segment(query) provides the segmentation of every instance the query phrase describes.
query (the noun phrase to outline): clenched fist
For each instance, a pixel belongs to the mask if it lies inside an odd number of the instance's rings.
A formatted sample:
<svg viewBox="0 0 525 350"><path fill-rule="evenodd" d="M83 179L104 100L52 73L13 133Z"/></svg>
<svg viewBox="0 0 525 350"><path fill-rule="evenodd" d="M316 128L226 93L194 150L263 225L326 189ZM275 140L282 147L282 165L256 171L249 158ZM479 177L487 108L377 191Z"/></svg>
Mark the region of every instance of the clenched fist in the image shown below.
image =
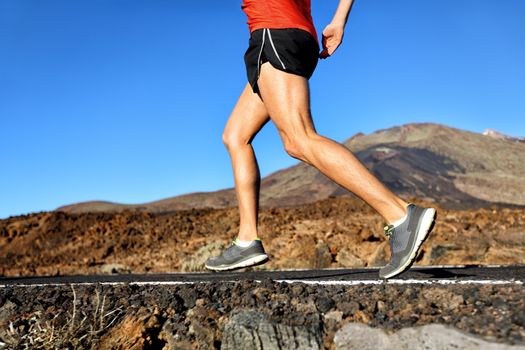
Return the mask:
<svg viewBox="0 0 525 350"><path fill-rule="evenodd" d="M322 43L323 49L319 55L320 58L324 59L332 55L341 43L343 38L344 32L344 26L340 25L336 25L331 23L326 26L322 33Z"/></svg>

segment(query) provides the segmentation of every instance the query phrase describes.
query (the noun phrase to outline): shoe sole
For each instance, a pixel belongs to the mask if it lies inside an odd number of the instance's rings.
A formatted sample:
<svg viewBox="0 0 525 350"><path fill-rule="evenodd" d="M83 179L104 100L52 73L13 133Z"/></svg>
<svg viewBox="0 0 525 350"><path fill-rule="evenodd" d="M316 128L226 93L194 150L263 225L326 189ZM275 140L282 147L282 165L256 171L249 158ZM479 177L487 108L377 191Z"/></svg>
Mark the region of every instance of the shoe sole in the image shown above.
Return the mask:
<svg viewBox="0 0 525 350"><path fill-rule="evenodd" d="M416 260L419 250L422 244L427 238L429 234L432 230L434 226L437 215L436 210L432 208L425 209L425 211L418 227L418 235L416 238L416 242L415 246L410 255L408 260L401 266L397 269L387 275L380 277L386 279L390 278L403 272L410 268Z"/></svg>
<svg viewBox="0 0 525 350"><path fill-rule="evenodd" d="M263 255L258 255L239 262L238 263L226 266L214 267L206 265L204 266L208 269L216 271L220 271L231 270L245 267L249 267L259 265L264 263L268 261L269 257L265 254L261 254Z"/></svg>

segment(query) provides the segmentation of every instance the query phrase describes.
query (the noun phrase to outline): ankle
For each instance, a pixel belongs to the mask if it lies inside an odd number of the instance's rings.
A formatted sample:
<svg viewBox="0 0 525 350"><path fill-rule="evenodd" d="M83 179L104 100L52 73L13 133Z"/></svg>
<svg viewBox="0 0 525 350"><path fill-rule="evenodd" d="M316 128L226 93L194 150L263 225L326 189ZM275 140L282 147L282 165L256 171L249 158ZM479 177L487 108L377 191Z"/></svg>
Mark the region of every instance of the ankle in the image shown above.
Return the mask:
<svg viewBox="0 0 525 350"><path fill-rule="evenodd" d="M392 225L396 226L405 220L408 214L408 203L402 201L402 203L399 203L394 210L391 211L389 216L384 219L390 224L394 224Z"/></svg>
<svg viewBox="0 0 525 350"><path fill-rule="evenodd" d="M247 242L250 242L256 239L260 239L259 238L257 234L245 234L239 233L236 238L236 240Z"/></svg>
<svg viewBox="0 0 525 350"><path fill-rule="evenodd" d="M390 221L389 224L394 226L395 227L399 226L401 224L405 221L408 216L408 214L405 214L405 215L393 221Z"/></svg>
<svg viewBox="0 0 525 350"><path fill-rule="evenodd" d="M240 228L236 238L239 240L247 242L252 241L255 239L257 239L259 236L257 230L251 229L244 229Z"/></svg>

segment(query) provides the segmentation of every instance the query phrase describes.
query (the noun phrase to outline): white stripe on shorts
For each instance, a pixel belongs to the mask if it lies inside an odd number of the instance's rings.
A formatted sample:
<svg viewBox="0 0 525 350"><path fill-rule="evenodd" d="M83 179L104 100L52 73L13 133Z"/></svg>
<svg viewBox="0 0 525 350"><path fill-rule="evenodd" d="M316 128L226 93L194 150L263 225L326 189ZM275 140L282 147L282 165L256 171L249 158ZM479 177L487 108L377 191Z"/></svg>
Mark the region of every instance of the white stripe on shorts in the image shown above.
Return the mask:
<svg viewBox="0 0 525 350"><path fill-rule="evenodd" d="M275 53L281 64L284 70L286 68L284 64L280 58L274 45L273 41L271 37L270 29L268 29L268 34L271 45ZM264 36L264 33L263 34Z"/></svg>
<svg viewBox="0 0 525 350"><path fill-rule="evenodd" d="M258 57L257 63L258 73L258 77L260 74L260 61L261 55L263 51L265 40L265 32L266 28L263 28L263 38L261 48Z"/></svg>

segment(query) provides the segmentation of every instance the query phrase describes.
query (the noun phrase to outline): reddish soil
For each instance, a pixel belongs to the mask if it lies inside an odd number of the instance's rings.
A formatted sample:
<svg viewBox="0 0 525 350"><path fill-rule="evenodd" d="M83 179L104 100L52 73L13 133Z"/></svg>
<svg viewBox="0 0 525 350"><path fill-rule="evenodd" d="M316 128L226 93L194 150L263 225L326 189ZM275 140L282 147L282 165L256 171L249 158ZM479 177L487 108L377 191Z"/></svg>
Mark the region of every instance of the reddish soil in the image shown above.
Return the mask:
<svg viewBox="0 0 525 350"><path fill-rule="evenodd" d="M136 211L125 211L118 213L91 213L77 214L58 212L43 212L0 220L0 274L5 276L30 275L85 274L120 272L157 272L202 270L204 261L212 254L217 254L237 234L239 221L237 208L220 209L197 209L158 214ZM259 218L260 235L271 260L258 268L262 269L382 266L389 258L388 243L383 233L384 222L381 217L360 200L347 197L336 197L296 207L262 209ZM434 230L425 243L416 265L457 264L525 264L525 209L492 207L473 210L448 210L438 207L438 219Z"/></svg>

